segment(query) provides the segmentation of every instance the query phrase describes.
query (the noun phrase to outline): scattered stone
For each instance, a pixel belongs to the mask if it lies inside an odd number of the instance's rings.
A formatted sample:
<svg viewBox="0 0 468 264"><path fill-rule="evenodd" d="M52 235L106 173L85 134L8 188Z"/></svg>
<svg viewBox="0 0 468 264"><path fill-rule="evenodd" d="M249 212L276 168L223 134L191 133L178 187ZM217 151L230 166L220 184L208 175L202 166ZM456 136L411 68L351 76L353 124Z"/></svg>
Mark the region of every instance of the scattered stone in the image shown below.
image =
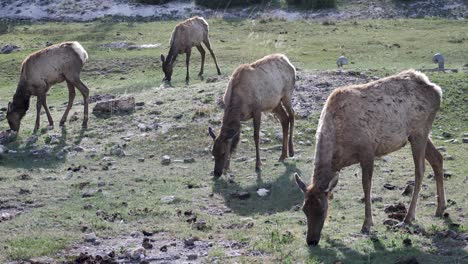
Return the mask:
<svg viewBox="0 0 468 264"><path fill-rule="evenodd" d="M110 155L121 157L125 156L126 154L123 149L123 147L119 144L115 144L117 145L113 145L110 150Z"/></svg>
<svg viewBox="0 0 468 264"><path fill-rule="evenodd" d="M82 194L82 198L87 198L95 196L96 194L102 192L102 190L100 189L96 190L90 190L86 191L83 193Z"/></svg>
<svg viewBox="0 0 468 264"><path fill-rule="evenodd" d="M442 134L443 137L447 138L451 138L452 136L453 135L449 132L444 131Z"/></svg>
<svg viewBox="0 0 468 264"><path fill-rule="evenodd" d="M186 163L194 163L195 161L196 160L192 157L187 157L189 158L184 158L183 162Z"/></svg>
<svg viewBox="0 0 468 264"><path fill-rule="evenodd" d="M164 165L169 165L171 162L171 157L168 155L164 155L161 160L161 164Z"/></svg>
<svg viewBox="0 0 468 264"><path fill-rule="evenodd" d="M134 111L135 107L135 98L130 96L131 97L127 97L97 102L97 103L93 109L93 113L116 113L114 112L123 113L130 113Z"/></svg>
<svg viewBox="0 0 468 264"><path fill-rule="evenodd" d="M43 257L38 257L32 258L28 261L32 264L49 264L56 263L56 261L52 258L45 256L41 256Z"/></svg>
<svg viewBox="0 0 468 264"><path fill-rule="evenodd" d="M144 162L145 160L145 158L141 157L142 158L138 158L139 163L140 162Z"/></svg>
<svg viewBox="0 0 468 264"><path fill-rule="evenodd" d="M31 190L23 188L20 188L19 193L21 195L31 194L32 193Z"/></svg>
<svg viewBox="0 0 468 264"><path fill-rule="evenodd" d="M412 184L407 184L404 189L402 193L401 194L401 195L406 196L408 196L412 194L414 189L414 185Z"/></svg>
<svg viewBox="0 0 468 264"><path fill-rule="evenodd" d="M447 179L452 177L453 176L452 172L446 171L448 172L444 172L444 178Z"/></svg>
<svg viewBox="0 0 468 264"><path fill-rule="evenodd" d="M392 227L396 226L396 225L400 222L394 219L387 219L382 223L387 226Z"/></svg>
<svg viewBox="0 0 468 264"><path fill-rule="evenodd" d="M134 231L130 233L130 236L134 238L137 238L141 236L141 233L138 231Z"/></svg>
<svg viewBox="0 0 468 264"><path fill-rule="evenodd" d="M236 193L238 195L236 195L238 199L243 200L245 200L249 198L250 197L250 193L245 191L241 191Z"/></svg>
<svg viewBox="0 0 468 264"><path fill-rule="evenodd" d="M463 138L462 141L464 143L468 143L468 138Z"/></svg>
<svg viewBox="0 0 468 264"><path fill-rule="evenodd" d="M407 212L406 208L404 204L400 202L401 203L395 204L388 204L384 206L384 212L388 214L391 213L405 213Z"/></svg>
<svg viewBox="0 0 468 264"><path fill-rule="evenodd" d="M257 190L257 194L261 197L267 196L269 192L269 190L264 188L261 188Z"/></svg>
<svg viewBox="0 0 468 264"><path fill-rule="evenodd" d="M199 239L198 237L189 237L191 238L184 239L184 246L188 248L191 248L195 247L195 242L200 240Z"/></svg>
<svg viewBox="0 0 468 264"><path fill-rule="evenodd" d="M385 183L383 187L386 189L390 190L394 190L396 187L397 186L387 183Z"/></svg>
<svg viewBox="0 0 468 264"><path fill-rule="evenodd" d="M20 50L20 47L16 46L17 45L8 44L4 46L0 49L0 54L8 54L14 51L16 51Z"/></svg>
<svg viewBox="0 0 468 264"><path fill-rule="evenodd" d="M163 245L165 246L160 247L160 251L163 252L167 252L168 248L167 250L167 245Z"/></svg>
<svg viewBox="0 0 468 264"><path fill-rule="evenodd" d="M140 260L144 258L146 253L146 252L145 248L141 247L138 247L132 250L130 255L131 259L136 260Z"/></svg>
<svg viewBox="0 0 468 264"><path fill-rule="evenodd" d="M455 158L453 156L449 155L445 154L447 155L444 155L444 160L455 160Z"/></svg>
<svg viewBox="0 0 468 264"><path fill-rule="evenodd" d="M96 242L97 238L97 237L95 233L88 233L90 234L86 234L84 240L85 242L92 243Z"/></svg>
<svg viewBox="0 0 468 264"><path fill-rule="evenodd" d="M175 201L175 196L164 196L166 197L162 197L161 200L162 202L167 203L171 203Z"/></svg>
<svg viewBox="0 0 468 264"><path fill-rule="evenodd" d="M139 125L138 123L138 127L141 132L147 132L151 130L152 129L148 126L144 124L140 123Z"/></svg>
<svg viewBox="0 0 468 264"><path fill-rule="evenodd" d="M30 180L33 178L28 174L22 174L17 177L19 180Z"/></svg>
<svg viewBox="0 0 468 264"><path fill-rule="evenodd" d="M195 222L192 227L198 230L202 231L207 229L208 228L206 222L202 220Z"/></svg>
<svg viewBox="0 0 468 264"><path fill-rule="evenodd" d="M197 254L190 254L188 255L187 256L187 260L195 260L199 257L198 256Z"/></svg>
<svg viewBox="0 0 468 264"><path fill-rule="evenodd" d="M142 243L142 247L145 249L152 249L153 247L153 243L152 245L149 238L144 238Z"/></svg>

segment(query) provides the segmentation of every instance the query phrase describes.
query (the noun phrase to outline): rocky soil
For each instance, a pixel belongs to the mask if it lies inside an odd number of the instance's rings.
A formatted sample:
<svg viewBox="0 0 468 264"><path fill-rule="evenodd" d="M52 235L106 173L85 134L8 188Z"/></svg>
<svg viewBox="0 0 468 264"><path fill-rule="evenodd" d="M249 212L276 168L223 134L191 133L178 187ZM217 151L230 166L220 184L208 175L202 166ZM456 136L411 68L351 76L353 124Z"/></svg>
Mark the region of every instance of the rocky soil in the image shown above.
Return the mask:
<svg viewBox="0 0 468 264"><path fill-rule="evenodd" d="M118 16L149 20L182 19L195 15L201 15L205 17L234 18L271 18L291 20L302 19L308 19L324 21L329 20L400 18L412 18L439 17L451 19L465 19L468 15L468 5L465 0L452 0L442 1L438 0L416 1L412 3L395 3L395 1L350 1L350 4L334 9L315 11L303 11L295 9L289 9L274 7L259 8L254 6L247 8L236 8L225 10L214 10L197 6L191 1L177 1L159 6L137 4L132 1L116 0L83 0L79 1L59 0L5 0L0 3L0 17L12 19L72 21L87 21L108 16Z"/></svg>

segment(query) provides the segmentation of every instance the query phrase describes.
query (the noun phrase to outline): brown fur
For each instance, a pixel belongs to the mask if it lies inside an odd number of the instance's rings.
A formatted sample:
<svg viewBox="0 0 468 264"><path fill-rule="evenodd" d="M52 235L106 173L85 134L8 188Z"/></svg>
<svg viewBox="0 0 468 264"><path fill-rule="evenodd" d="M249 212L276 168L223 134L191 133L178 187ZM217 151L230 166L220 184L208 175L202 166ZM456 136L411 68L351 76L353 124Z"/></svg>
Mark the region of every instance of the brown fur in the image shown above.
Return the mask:
<svg viewBox="0 0 468 264"><path fill-rule="evenodd" d="M328 204L325 194L331 191L337 183L339 170L353 164L360 163L362 170L362 181L365 197L365 220L362 228L362 232L368 233L373 223L371 209L371 182L374 158L391 153L401 148L409 141L411 145L415 167L415 186L411 203L404 222L410 224L415 217L416 205L424 170L424 158L428 160L434 171L437 185L438 201L436 215L441 216L445 207L445 199L443 185L442 156L436 149L428 137L435 115L439 108L442 94L440 87L430 82L424 74L411 70L396 75L363 85L357 85L336 89L329 97L321 114L317 135L314 174L312 180L312 185L307 188L301 182L300 178L295 178L299 185L305 193L305 205L308 224L307 242L311 244L318 244L324 219L320 216L326 215ZM313 209L309 208L311 203L319 203L322 207ZM325 215L319 212L325 210Z"/></svg>
<svg viewBox="0 0 468 264"><path fill-rule="evenodd" d="M80 73L82 68L88 57L86 52L78 42L66 42L45 48L30 55L23 61L20 78L16 92L13 98L13 102L8 105L7 118L11 129L17 131L19 130L21 120L24 116L29 107L30 97L37 96L37 113L34 131L39 128L40 116L41 107L45 109L50 126L53 126L53 121L46 103L46 95L52 85L65 81L67 82L69 93L69 101L65 112L59 124L64 125L68 114L73 104L76 88L82 93L84 100L84 113L83 126L86 127L88 118L88 101L89 89L84 85L80 79Z"/></svg>
<svg viewBox="0 0 468 264"><path fill-rule="evenodd" d="M259 137L261 113L272 110L281 122L283 130L283 147L280 159L282 162L287 156L288 149L290 157L294 155L292 138L294 122L294 113L291 103L291 99L294 88L295 78L295 68L289 61L287 57L281 54L274 54L265 57L251 64L240 65L235 71L232 76L224 96L224 100L225 108L222 125L219 137L215 139L214 133L210 133L215 140L212 153L215 158L215 176L220 176L223 170L229 168L229 157L231 153L235 148L239 139L241 125L240 121L246 121L253 118L254 126L254 137L256 148L256 169L260 170L261 163L259 153ZM288 133L289 135L289 148L288 145Z"/></svg>
<svg viewBox="0 0 468 264"><path fill-rule="evenodd" d="M209 26L207 22L201 17L197 16L186 20L176 25L171 37L170 44L170 49L166 58L161 54L162 68L165 75L165 80L171 81L172 73L175 60L179 54L186 54L186 66L187 70L186 81L189 82L189 64L192 47L197 47L201 55L201 68L199 74L200 78L203 75L205 58L205 51L202 45L203 42L213 58L219 76L221 72L218 66L216 56L211 48L211 44L208 36Z"/></svg>

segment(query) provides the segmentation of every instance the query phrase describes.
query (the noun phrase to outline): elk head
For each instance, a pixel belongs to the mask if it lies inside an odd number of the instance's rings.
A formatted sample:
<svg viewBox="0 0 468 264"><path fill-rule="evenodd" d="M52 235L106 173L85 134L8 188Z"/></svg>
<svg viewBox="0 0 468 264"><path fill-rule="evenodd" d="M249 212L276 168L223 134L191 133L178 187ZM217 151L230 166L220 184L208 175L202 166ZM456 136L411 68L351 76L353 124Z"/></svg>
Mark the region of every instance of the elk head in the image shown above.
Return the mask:
<svg viewBox="0 0 468 264"><path fill-rule="evenodd" d="M168 56L168 58L165 58L164 55L161 54L162 67L165 77L163 78L163 82L164 81L170 82L171 80L172 75L173 71L173 62L174 62L171 56Z"/></svg>
<svg viewBox="0 0 468 264"><path fill-rule="evenodd" d="M328 206L328 201L331 196L332 189L336 186L338 179L338 173L334 177L325 188L326 189L321 190L320 186L309 186L308 188L296 172L295 176L295 180L298 186L304 195L304 203L302 209L306 216L307 220L307 230L306 241L309 246L317 246L320 240L322 230L325 220L327 216Z"/></svg>
<svg viewBox="0 0 468 264"><path fill-rule="evenodd" d="M7 113L6 117L11 130L18 132L20 127L20 124L22 117L18 112L14 111L13 110L12 104L10 101L8 104Z"/></svg>
<svg viewBox="0 0 468 264"><path fill-rule="evenodd" d="M214 140L214 144L212 150L212 154L215 160L214 173L214 177L220 177L225 169L229 169L229 160L231 153L233 150L233 140L239 135L239 131L230 130L228 133L222 133L217 137L213 129L209 126L209 133L213 140Z"/></svg>

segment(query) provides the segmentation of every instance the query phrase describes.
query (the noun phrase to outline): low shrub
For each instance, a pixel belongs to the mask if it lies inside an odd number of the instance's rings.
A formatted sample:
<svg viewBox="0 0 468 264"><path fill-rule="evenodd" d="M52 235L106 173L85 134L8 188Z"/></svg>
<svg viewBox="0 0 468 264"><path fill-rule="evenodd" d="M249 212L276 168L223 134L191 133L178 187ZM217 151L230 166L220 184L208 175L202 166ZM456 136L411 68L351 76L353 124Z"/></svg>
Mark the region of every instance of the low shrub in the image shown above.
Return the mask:
<svg viewBox="0 0 468 264"><path fill-rule="evenodd" d="M238 6L248 6L254 4L260 4L264 3L273 2L270 0L195 0L195 4L215 9L218 8L226 8Z"/></svg>
<svg viewBox="0 0 468 264"><path fill-rule="evenodd" d="M285 1L289 4L287 5L292 5L299 6L306 9L317 9L332 8L336 8L337 4L337 0L287 0Z"/></svg>

